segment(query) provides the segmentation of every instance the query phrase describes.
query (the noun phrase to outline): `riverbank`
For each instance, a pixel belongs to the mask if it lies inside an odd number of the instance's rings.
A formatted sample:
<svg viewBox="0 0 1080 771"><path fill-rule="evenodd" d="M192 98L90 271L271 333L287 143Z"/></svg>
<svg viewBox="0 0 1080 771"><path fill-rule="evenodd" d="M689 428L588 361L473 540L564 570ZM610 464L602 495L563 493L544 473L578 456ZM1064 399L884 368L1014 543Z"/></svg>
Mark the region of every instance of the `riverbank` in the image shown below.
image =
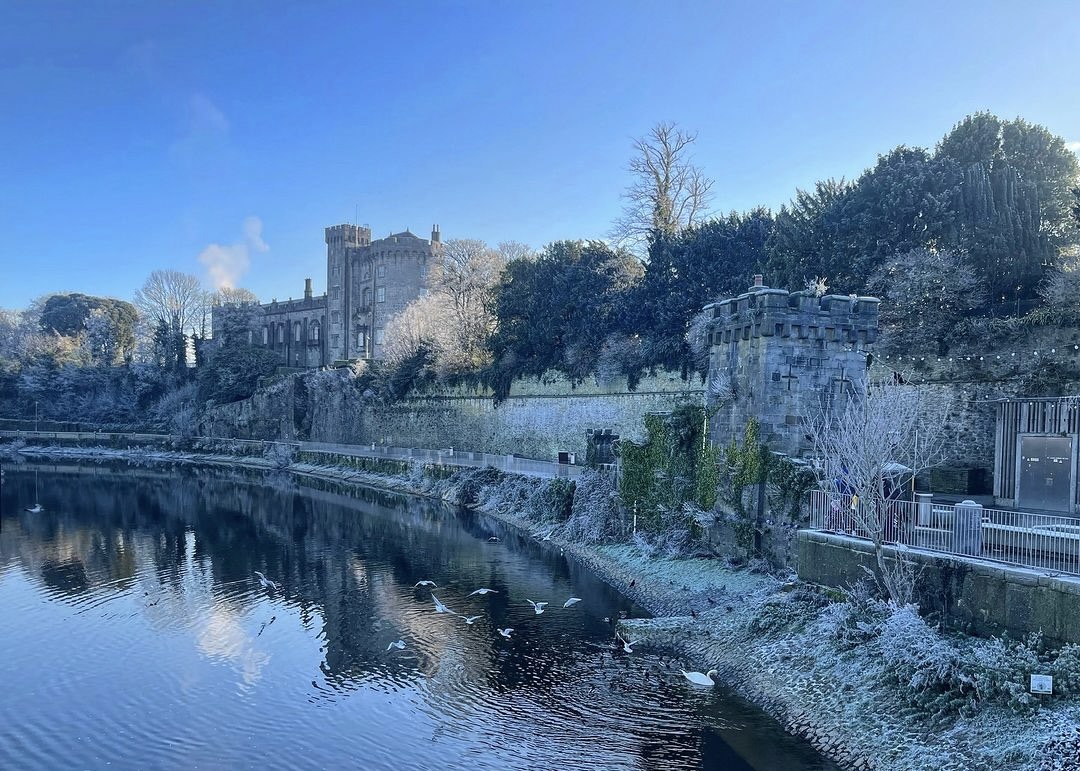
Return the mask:
<svg viewBox="0 0 1080 771"><path fill-rule="evenodd" d="M404 474L382 474L333 464L297 463L285 458L237 457L224 452L74 447L20 447L18 453L37 458L110 459L144 463L204 463L290 472L433 497L468 505L535 536L551 535L546 544L564 551L653 614L654 618L623 621L624 633L641 645L673 650L686 669L718 669L723 683L779 719L793 733L807 738L824 755L851 769L1010 769L1040 771L1080 767L1080 713L1071 699L1044 705L1026 703L1018 692L1012 706L984 701L955 703L941 676L959 665L943 647L940 662L932 658L940 643L935 632L917 617L867 602L864 608L833 602L816 589L745 570L732 570L718 560L649 558L633 545L589 542L580 520L611 504L611 486L592 474L579 481L570 515L556 515L551 503L565 493L564 480L541 480L503 474L492 469L461 470L415 464ZM1001 683L970 682L970 690L990 695L1020 684L1007 682L1014 672L1003 672ZM929 658L888 668L898 651L926 650ZM919 700L919 683L896 683L896 670L921 681L937 715ZM1005 650L1000 665L1023 652Z"/></svg>

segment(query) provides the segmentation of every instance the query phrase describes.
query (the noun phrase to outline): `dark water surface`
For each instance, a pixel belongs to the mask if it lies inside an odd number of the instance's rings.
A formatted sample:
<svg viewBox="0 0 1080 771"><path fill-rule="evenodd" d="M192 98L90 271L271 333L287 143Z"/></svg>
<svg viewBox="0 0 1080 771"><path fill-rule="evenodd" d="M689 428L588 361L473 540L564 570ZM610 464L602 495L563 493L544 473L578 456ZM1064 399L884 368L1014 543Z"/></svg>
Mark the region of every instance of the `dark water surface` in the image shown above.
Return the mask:
<svg viewBox="0 0 1080 771"><path fill-rule="evenodd" d="M678 664L642 646L631 655L612 648L611 616L643 613L585 571L487 519L426 501L326 483L205 470L132 470L114 467L4 465L0 538L0 769L138 768L587 769L833 769L760 712L719 689L696 689L677 675ZM412 586L423 578L438 582L437 596L454 610L481 617L470 626L457 616L435 613L430 591ZM281 587L265 590L252 575L258 569ZM525 599L550 601L547 612L537 616ZM584 600L568 610L561 605L571 594ZM497 627L514 627L510 641L498 636ZM480 586L499 593L466 596ZM407 647L386 651L399 638ZM44 512L26 512L38 500Z"/></svg>

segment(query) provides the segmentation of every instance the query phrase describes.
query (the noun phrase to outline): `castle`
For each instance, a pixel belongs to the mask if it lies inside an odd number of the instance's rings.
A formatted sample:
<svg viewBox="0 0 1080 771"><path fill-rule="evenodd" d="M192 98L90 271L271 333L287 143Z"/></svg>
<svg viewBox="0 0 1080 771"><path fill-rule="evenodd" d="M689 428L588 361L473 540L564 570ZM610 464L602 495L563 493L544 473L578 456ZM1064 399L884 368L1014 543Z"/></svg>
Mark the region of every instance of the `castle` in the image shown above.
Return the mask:
<svg viewBox="0 0 1080 771"><path fill-rule="evenodd" d="M420 238L407 230L372 241L370 226L343 224L325 228L327 251L327 294L313 296L312 279L306 278L303 299L263 304L251 340L280 353L285 367L312 368L355 359L379 360L384 358L386 324L410 303L424 295L430 262L441 249L441 235L438 225L433 226L430 241ZM217 337L219 319L215 312L213 328Z"/></svg>

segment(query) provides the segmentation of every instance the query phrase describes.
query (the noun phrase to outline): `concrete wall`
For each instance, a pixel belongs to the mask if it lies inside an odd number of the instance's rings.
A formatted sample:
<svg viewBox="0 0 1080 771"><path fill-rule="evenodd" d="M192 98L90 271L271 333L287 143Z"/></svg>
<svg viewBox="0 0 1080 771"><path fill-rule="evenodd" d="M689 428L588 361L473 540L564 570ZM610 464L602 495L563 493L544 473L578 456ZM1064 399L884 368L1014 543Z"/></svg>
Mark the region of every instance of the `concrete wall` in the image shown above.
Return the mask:
<svg viewBox="0 0 1080 771"><path fill-rule="evenodd" d="M556 459L559 451L575 452L579 463L585 462L587 429L610 429L624 439L645 440L643 417L650 412L667 412L682 404L702 404L704 395L700 381L685 382L674 372L643 378L633 392L628 389L624 378L603 384L593 382L573 385L563 376L521 379L512 385L509 397L496 407L487 389L464 386L433 390L387 405L354 389L344 373L328 372L282 379L249 399L211 409L200 430L210 436L279 440L297 439L332 443L379 444L408 447L445 448Z"/></svg>
<svg viewBox="0 0 1080 771"><path fill-rule="evenodd" d="M923 570L918 585L920 606L926 611L938 611L951 623L959 624L980 635L1007 633L1016 638L1041 630L1048 645L1057 646L1067 643L1080 643L1080 577L1049 576L1039 571L907 549L906 554ZM798 572L801 580L836 588L853 585L866 576L862 566L869 568L875 564L872 543L828 533L800 529L798 533ZM892 561L893 549L886 548L887 560Z"/></svg>

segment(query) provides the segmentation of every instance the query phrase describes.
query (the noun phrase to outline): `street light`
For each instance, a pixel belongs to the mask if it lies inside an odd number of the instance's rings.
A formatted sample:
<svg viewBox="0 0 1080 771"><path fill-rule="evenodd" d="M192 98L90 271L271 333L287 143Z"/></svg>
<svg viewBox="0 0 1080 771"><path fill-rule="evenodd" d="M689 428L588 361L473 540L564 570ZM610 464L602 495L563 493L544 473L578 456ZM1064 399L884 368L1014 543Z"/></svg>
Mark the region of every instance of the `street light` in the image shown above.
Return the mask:
<svg viewBox="0 0 1080 771"><path fill-rule="evenodd" d="M35 400L35 433L39 431L39 402Z"/></svg>

